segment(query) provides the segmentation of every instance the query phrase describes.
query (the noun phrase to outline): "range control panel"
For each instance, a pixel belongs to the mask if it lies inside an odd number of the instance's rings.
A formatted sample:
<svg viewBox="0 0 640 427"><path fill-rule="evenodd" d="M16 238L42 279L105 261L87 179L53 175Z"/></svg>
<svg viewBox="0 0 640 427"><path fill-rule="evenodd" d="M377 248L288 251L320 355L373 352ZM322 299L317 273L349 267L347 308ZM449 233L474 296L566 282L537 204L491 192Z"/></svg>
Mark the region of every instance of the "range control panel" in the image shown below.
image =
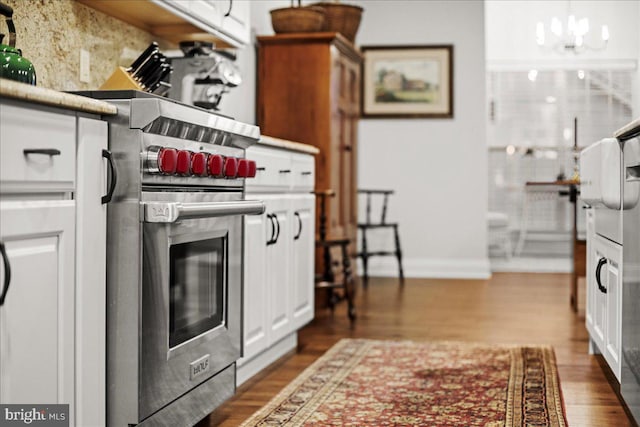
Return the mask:
<svg viewBox="0 0 640 427"><path fill-rule="evenodd" d="M242 178L255 178L257 171L256 161L216 153L202 152L193 152L188 150L156 146L151 146L146 153L146 171L152 174L187 177L189 176L231 179Z"/></svg>

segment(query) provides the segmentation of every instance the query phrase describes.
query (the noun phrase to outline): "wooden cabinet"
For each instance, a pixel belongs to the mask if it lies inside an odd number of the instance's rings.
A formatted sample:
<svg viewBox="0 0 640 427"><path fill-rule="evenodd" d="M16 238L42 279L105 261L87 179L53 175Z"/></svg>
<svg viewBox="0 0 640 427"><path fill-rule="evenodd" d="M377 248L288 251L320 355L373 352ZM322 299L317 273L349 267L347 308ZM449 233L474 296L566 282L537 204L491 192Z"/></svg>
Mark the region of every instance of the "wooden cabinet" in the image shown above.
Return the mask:
<svg viewBox="0 0 640 427"><path fill-rule="evenodd" d="M360 71L361 55L351 43L338 33L313 33L309 34L287 34L258 38L258 88L257 115L261 132L268 135L309 144L319 148L320 152L316 159L316 189L333 189L337 196L328 200L328 237L346 236L355 242L357 230L357 124L359 116L360 94Z"/></svg>
<svg viewBox="0 0 640 427"><path fill-rule="evenodd" d="M0 239L6 250L6 263L0 264L0 284L4 284L9 270L10 280L4 303L0 308L0 403L70 404L70 426L105 425L106 410L106 205L101 201L106 189L107 162L103 157L107 144L107 123L95 116L5 99L0 104Z"/></svg>
<svg viewBox="0 0 640 427"><path fill-rule="evenodd" d="M586 325L592 340L604 357L615 376L620 380L621 368L621 347L622 267L622 246L593 233L589 234L589 216L587 220L588 244L587 271L587 292Z"/></svg>
<svg viewBox="0 0 640 427"><path fill-rule="evenodd" d="M264 146L247 149L247 158L256 161L258 169L256 178L246 182L246 200L264 200L266 210L261 216L246 216L244 224L244 243L243 358L238 361L237 384L240 384L296 346L298 330L312 320L314 303L314 269L313 258L315 243L315 197L309 193L313 190L314 170L313 156Z"/></svg>

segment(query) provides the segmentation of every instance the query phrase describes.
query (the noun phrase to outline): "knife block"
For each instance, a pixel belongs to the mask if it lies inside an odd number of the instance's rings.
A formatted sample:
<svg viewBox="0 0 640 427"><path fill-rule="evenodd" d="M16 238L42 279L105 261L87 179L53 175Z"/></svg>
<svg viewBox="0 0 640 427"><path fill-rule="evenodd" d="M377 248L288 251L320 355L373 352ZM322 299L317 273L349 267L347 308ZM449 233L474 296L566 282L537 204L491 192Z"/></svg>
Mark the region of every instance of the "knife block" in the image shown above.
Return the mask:
<svg viewBox="0 0 640 427"><path fill-rule="evenodd" d="M108 79L100 86L99 90L135 90L144 91L145 89L128 73L124 67L121 66L116 69Z"/></svg>

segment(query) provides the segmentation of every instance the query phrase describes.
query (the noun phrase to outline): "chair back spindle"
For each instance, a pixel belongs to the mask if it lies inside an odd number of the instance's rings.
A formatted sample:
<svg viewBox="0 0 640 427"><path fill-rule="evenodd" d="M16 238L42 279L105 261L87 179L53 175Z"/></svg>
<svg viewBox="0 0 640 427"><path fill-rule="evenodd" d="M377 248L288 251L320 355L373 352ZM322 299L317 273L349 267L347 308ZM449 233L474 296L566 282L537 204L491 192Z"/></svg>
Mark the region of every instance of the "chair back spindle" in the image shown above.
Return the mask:
<svg viewBox="0 0 640 427"><path fill-rule="evenodd" d="M398 222L387 223L386 218L389 200L390 195L394 194L394 190L363 189L359 189L357 193L366 195L366 222L357 224L361 235L361 249L358 253L358 257L362 259L363 269L363 284L365 288L368 286L368 261L371 256L380 256L391 255L396 257L398 262L400 284L404 284L404 275L402 265L402 252L400 246L398 227ZM371 251L368 247L367 235L368 231L380 230L381 229L392 229L394 238L394 250ZM382 196L381 214L379 223L372 223L371 219L372 203L372 195Z"/></svg>

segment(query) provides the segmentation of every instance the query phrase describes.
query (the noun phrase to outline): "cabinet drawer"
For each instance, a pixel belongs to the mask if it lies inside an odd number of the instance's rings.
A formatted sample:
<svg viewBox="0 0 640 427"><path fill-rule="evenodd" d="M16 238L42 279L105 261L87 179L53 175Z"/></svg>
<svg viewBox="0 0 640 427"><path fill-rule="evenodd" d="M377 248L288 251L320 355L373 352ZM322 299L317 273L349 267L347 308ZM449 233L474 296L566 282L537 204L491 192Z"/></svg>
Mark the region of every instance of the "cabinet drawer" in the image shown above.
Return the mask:
<svg viewBox="0 0 640 427"><path fill-rule="evenodd" d="M257 167L257 173L255 178L246 181L246 187L247 191L268 191L282 189L286 190L291 187L292 171L291 157L289 153L280 150L266 149L259 147L252 147L247 150L246 155L248 159L256 161Z"/></svg>
<svg viewBox="0 0 640 427"><path fill-rule="evenodd" d="M3 104L0 110L0 119L3 125L0 129L0 181L4 184L9 183L13 185L23 183L35 184L41 183L50 189L52 182L56 189L73 189L75 178L75 117L42 111L28 110L13 106ZM47 150L50 154L37 153L38 150ZM32 154L28 154L29 150L36 150Z"/></svg>
<svg viewBox="0 0 640 427"><path fill-rule="evenodd" d="M315 184L315 161L314 156L294 153L291 155L292 175L292 189L296 191L306 191L310 192L313 191Z"/></svg>

